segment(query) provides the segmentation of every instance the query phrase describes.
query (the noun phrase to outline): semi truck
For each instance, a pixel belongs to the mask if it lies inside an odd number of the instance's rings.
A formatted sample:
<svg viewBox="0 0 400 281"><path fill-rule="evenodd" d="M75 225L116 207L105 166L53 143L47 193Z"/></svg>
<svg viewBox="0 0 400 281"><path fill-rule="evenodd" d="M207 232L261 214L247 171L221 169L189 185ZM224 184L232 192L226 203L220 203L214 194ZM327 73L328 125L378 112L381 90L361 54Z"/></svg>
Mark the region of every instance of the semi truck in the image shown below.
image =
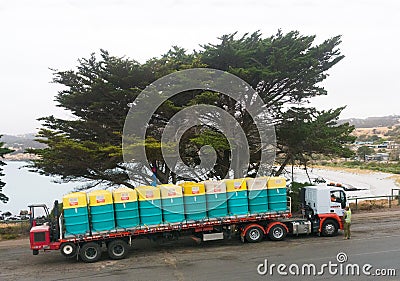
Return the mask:
<svg viewBox="0 0 400 281"><path fill-rule="evenodd" d="M343 189L333 186L320 185L303 187L300 192L301 212L296 218L291 212L292 202L286 191L286 182L284 178L272 178L244 179L222 181L212 181L201 183L184 183L179 186L171 185L139 187L130 191L123 189L109 194L99 190L89 194L81 193L74 193L64 196L62 211L58 211L59 201L55 200L52 214L45 204L30 204L30 247L35 256L41 251L59 250L64 257L80 259L85 262L96 262L101 258L102 249L106 248L109 258L116 260L126 258L131 245L140 238L159 239L177 239L182 236L189 235L200 241L209 241L239 237L242 242L256 243L268 238L273 241L283 240L288 234L292 235L315 234L325 236L336 236L339 230L343 230L343 212L348 203ZM45 212L44 216L37 218L38 208ZM106 200L113 200L109 205ZM108 194L113 198L107 199Z"/></svg>

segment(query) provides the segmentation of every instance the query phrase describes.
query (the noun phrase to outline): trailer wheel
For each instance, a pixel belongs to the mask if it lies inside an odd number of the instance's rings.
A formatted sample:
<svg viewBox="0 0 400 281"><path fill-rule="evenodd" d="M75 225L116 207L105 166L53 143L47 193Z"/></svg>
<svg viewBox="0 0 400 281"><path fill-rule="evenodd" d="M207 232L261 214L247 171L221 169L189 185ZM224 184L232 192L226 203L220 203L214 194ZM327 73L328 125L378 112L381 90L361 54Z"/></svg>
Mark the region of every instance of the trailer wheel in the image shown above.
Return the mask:
<svg viewBox="0 0 400 281"><path fill-rule="evenodd" d="M283 240L286 236L287 235L287 231L285 227L279 224L275 224L277 225L272 226L268 234L269 238L274 241L279 241Z"/></svg>
<svg viewBox="0 0 400 281"><path fill-rule="evenodd" d="M94 242L90 242L83 245L80 250L80 256L83 261L89 263L95 262L99 260L101 256L101 249L99 244Z"/></svg>
<svg viewBox="0 0 400 281"><path fill-rule="evenodd" d="M331 237L337 235L338 231L338 225L335 221L331 220L327 220L323 223L322 228L322 235L324 236Z"/></svg>
<svg viewBox="0 0 400 281"><path fill-rule="evenodd" d="M246 241L251 242L249 243L254 243L259 242L264 238L264 234L262 229L261 228L257 226L253 226L248 229L245 234Z"/></svg>
<svg viewBox="0 0 400 281"><path fill-rule="evenodd" d="M77 253L77 247L74 243L68 242L61 244L60 250L62 255L68 258L70 258L74 257Z"/></svg>
<svg viewBox="0 0 400 281"><path fill-rule="evenodd" d="M110 258L114 260L117 260L125 258L128 253L128 244L123 240L113 240L115 241L111 241L108 245L108 253Z"/></svg>

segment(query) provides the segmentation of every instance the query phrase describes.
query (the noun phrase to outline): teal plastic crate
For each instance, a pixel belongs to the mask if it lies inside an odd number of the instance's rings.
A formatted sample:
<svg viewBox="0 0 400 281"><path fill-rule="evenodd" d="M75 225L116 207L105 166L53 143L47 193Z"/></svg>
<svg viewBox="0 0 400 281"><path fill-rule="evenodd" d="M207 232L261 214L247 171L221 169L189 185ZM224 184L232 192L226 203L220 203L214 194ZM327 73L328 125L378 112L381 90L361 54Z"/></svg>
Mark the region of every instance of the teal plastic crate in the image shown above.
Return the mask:
<svg viewBox="0 0 400 281"><path fill-rule="evenodd" d="M203 220L207 218L206 195L204 194L200 195L192 196L183 196L184 200L185 214L186 220Z"/></svg>
<svg viewBox="0 0 400 281"><path fill-rule="evenodd" d="M212 194L206 194L207 208L207 213L209 218L219 218L228 216L228 212L227 199L226 193L216 193Z"/></svg>
<svg viewBox="0 0 400 281"><path fill-rule="evenodd" d="M162 201L162 207L163 219L164 223L176 223L183 222L185 221L184 206L183 197L177 197L173 198L169 198L161 199Z"/></svg>
<svg viewBox="0 0 400 281"><path fill-rule="evenodd" d="M157 199L153 200L149 200L139 201L139 209L141 225L158 225L163 223L162 214L161 203L161 199Z"/></svg>
<svg viewBox="0 0 400 281"><path fill-rule="evenodd" d="M92 233L105 232L115 230L114 208L113 204L105 204L107 205L91 206L90 209L90 218L91 216L90 222L91 220Z"/></svg>
<svg viewBox="0 0 400 281"><path fill-rule="evenodd" d="M81 235L85 235L90 233L89 221L88 210L86 206L84 207L72 208L64 209L64 213L63 215L64 219L65 233L65 237Z"/></svg>
<svg viewBox="0 0 400 281"><path fill-rule="evenodd" d="M264 190L249 190L248 193L249 210L251 214L263 213L268 212L269 207L268 204L268 194L267 189L262 189Z"/></svg>
<svg viewBox="0 0 400 281"><path fill-rule="evenodd" d="M132 202L120 203L114 203L115 211L116 227L119 228L127 229L136 228L139 224L140 226L139 208L137 200Z"/></svg>
<svg viewBox="0 0 400 281"><path fill-rule="evenodd" d="M227 199L229 215L234 216L238 216L247 215L248 213L248 197L247 190L243 190L241 191L231 192L227 192L227 195L228 199Z"/></svg>
<svg viewBox="0 0 400 281"><path fill-rule="evenodd" d="M287 210L287 191L286 187L284 188L278 188L268 189L268 203L270 211L283 211Z"/></svg>

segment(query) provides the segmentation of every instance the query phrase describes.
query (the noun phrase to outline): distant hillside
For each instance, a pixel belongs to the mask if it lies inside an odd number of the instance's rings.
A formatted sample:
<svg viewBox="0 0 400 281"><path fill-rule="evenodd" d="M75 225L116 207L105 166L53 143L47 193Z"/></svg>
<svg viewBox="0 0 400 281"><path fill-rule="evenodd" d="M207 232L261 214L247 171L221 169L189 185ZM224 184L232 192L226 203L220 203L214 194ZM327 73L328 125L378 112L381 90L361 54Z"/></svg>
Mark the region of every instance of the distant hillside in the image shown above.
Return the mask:
<svg viewBox="0 0 400 281"><path fill-rule="evenodd" d="M35 141L35 134L31 133L33 134L27 134L15 136L11 135L3 135L0 140L0 142L1 142L5 143L5 147L15 150L16 151L11 154L23 153L27 148L42 148L46 147L42 144Z"/></svg>
<svg viewBox="0 0 400 281"><path fill-rule="evenodd" d="M353 125L357 128L366 128L387 127L391 127L397 124L400 124L400 115L391 115L393 116L377 117L370 117L363 119L354 118L341 120L337 123L342 124L348 122L352 125Z"/></svg>

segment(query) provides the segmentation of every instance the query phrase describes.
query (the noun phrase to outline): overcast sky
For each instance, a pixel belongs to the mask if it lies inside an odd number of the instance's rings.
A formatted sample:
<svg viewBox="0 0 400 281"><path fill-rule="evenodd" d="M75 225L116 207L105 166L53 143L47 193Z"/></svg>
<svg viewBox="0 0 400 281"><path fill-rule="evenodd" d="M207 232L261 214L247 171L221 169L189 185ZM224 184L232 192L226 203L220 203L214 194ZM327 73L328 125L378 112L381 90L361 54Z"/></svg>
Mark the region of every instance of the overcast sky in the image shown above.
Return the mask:
<svg viewBox="0 0 400 281"><path fill-rule="evenodd" d="M377 116L400 114L400 58L399 51L400 1L392 0L334 0L294 0L236 1L230 0L202 1L153 1L95 0L91 1L77 0L16 0L10 1L0 0L0 134L22 134L36 131L40 124L36 119L51 114L65 118L69 116L55 105L54 98L59 87L51 83L52 73L49 68L68 70L75 67L79 58L87 57L101 48L116 56L124 56L144 62L148 59L165 53L173 45L181 46L190 51L207 42L217 42L217 37L237 31L241 34L260 30L266 38L281 29L285 32L297 30L304 35L316 35L319 42L336 35L342 35L341 51L347 57L329 71L330 76L323 84L328 91L328 96L315 99L313 104L322 109L348 105L341 118Z"/></svg>

